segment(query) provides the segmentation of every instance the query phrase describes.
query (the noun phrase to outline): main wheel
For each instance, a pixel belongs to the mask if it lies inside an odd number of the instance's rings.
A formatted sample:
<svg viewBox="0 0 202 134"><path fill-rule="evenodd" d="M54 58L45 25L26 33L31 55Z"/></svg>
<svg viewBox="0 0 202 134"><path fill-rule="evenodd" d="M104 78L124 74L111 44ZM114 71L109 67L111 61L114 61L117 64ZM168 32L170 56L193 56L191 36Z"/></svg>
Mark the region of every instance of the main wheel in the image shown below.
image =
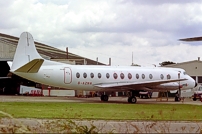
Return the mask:
<svg viewBox="0 0 202 134"><path fill-rule="evenodd" d="M131 97L131 103L136 103L137 101L136 97L134 96L135 97Z"/></svg>
<svg viewBox="0 0 202 134"><path fill-rule="evenodd" d="M102 102L103 100L103 96L105 95L101 95L100 98Z"/></svg>
<svg viewBox="0 0 202 134"><path fill-rule="evenodd" d="M108 101L109 98L108 95L101 95L101 100L104 101Z"/></svg>
<svg viewBox="0 0 202 134"><path fill-rule="evenodd" d="M193 97L193 101L196 101L198 99L194 98Z"/></svg>
<svg viewBox="0 0 202 134"><path fill-rule="evenodd" d="M131 103L132 102L132 98L131 100L132 97L128 97L128 103Z"/></svg>
<svg viewBox="0 0 202 134"><path fill-rule="evenodd" d="M135 97L130 96L132 97L128 97L128 102L131 103L136 103L137 101L136 97L134 96Z"/></svg>

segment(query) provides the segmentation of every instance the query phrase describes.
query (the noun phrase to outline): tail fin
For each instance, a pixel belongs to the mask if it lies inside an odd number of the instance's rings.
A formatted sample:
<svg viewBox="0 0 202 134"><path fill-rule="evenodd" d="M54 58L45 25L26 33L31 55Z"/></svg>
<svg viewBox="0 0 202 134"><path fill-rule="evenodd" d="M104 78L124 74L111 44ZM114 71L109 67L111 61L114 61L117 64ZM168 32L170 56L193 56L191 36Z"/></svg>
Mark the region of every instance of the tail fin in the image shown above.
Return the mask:
<svg viewBox="0 0 202 134"><path fill-rule="evenodd" d="M43 59L38 53L35 46L33 38L31 34L27 32L23 32L21 35L19 40L18 43L14 57L13 63L11 69L13 71L20 69L21 70L20 68L31 61L35 59Z"/></svg>

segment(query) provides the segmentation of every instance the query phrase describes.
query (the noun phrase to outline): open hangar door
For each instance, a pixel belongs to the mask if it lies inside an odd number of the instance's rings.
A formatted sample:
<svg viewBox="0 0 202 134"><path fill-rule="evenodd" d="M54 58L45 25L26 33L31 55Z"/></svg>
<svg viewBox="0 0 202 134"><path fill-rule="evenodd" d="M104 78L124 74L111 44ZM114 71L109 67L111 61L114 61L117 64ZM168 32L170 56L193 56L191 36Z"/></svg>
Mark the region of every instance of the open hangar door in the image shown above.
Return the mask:
<svg viewBox="0 0 202 134"><path fill-rule="evenodd" d="M17 83L16 79L13 79L12 77L13 75L11 74L9 70L10 70L10 67L8 63L6 62L8 61L0 61L0 94L3 95L10 95L17 94Z"/></svg>
<svg viewBox="0 0 202 134"><path fill-rule="evenodd" d="M35 86L36 85L35 83L22 78L11 73L10 72L10 67L8 63L6 62L8 61L0 61L0 94L3 95L12 95L19 94L19 89L21 84L22 85Z"/></svg>
<svg viewBox="0 0 202 134"><path fill-rule="evenodd" d="M6 78L9 74L10 67L7 62L8 61L0 61L0 94L15 94L14 92L14 88L16 84L15 83L12 79L8 77L9 78Z"/></svg>

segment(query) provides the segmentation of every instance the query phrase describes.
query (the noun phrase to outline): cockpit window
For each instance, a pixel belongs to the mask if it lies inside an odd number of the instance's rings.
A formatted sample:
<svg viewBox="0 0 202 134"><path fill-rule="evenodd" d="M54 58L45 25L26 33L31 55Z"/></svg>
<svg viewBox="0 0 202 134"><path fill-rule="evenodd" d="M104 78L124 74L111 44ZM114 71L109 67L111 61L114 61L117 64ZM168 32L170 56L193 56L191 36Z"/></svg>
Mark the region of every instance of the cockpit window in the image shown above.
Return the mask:
<svg viewBox="0 0 202 134"><path fill-rule="evenodd" d="M184 75L186 75L186 72L183 72Z"/></svg>

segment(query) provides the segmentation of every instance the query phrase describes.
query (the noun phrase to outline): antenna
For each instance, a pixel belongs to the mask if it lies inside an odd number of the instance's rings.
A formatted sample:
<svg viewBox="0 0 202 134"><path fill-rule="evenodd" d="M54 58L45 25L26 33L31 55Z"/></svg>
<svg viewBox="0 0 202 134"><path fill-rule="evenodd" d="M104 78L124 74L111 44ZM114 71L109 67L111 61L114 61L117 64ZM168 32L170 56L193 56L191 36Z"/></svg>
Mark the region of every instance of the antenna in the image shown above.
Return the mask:
<svg viewBox="0 0 202 134"><path fill-rule="evenodd" d="M134 64L133 61L133 51L132 54L132 66Z"/></svg>

